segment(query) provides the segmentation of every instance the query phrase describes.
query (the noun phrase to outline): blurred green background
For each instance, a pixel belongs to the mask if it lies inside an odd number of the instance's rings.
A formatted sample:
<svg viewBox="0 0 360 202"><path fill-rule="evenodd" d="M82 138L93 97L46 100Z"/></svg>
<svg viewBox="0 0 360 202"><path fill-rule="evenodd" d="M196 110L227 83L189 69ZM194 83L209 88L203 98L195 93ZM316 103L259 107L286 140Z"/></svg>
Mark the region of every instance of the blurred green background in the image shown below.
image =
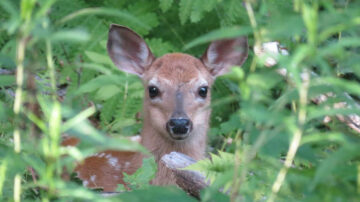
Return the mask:
<svg viewBox="0 0 360 202"><path fill-rule="evenodd" d="M95 200L152 201L183 201L194 200L176 187L159 188L143 183L151 180L151 176L144 176L140 179L130 177L134 190L112 198L102 198L97 191L87 190L75 179L65 180L61 178L63 168L74 169L74 161L100 150L111 148L146 151L139 145L121 138L140 133L143 90L140 78L120 72L112 63L106 52L107 30L112 23L128 26L143 37L157 57L170 52L185 52L200 58L209 42L218 39L247 35L249 42L249 58L240 70L237 66L231 74L218 78L212 90L212 113L208 144L208 150L212 156L212 161L204 160L190 167L205 174L211 181L211 185L202 192L202 201L356 201L360 199L360 123L353 122L360 113L360 2L355 0L123 0L1 0L0 6L0 200L5 201L91 201ZM280 42L279 48L287 49L289 56L270 53L264 56L276 58L277 64L269 69L264 64L264 57L254 55L253 47L272 41ZM81 144L76 148L60 147L62 133L81 138ZM155 172L154 167L144 163L141 172ZM277 73L280 69L286 69L286 77ZM316 102L321 95L328 96L323 102ZM217 192L222 187L228 194ZM346 103L345 107L336 107L340 103Z"/></svg>

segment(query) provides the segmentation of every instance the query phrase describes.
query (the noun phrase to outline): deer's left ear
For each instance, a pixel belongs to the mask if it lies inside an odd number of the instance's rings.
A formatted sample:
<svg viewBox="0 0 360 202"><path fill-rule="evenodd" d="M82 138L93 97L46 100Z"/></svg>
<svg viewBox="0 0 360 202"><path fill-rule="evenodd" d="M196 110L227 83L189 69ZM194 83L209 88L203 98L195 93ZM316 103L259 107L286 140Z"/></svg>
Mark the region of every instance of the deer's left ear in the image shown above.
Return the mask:
<svg viewBox="0 0 360 202"><path fill-rule="evenodd" d="M239 37L237 38L220 40L212 42L205 52L201 58L202 61L208 69L209 71L214 77L227 73L232 66L239 66L243 64L247 58L248 54L248 46L247 37Z"/></svg>

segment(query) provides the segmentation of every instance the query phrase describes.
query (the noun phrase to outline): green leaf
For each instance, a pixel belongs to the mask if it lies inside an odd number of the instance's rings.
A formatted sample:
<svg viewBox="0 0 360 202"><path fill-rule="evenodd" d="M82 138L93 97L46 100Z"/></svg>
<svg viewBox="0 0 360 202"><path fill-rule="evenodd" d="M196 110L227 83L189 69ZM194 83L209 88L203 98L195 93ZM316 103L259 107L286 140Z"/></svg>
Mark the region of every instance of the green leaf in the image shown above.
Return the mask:
<svg viewBox="0 0 360 202"><path fill-rule="evenodd" d="M183 169L186 170L193 170L198 171L202 173L212 182L214 181L219 174L224 173L232 169L234 162L234 154L225 152L219 151L219 154L217 155L210 153L211 157L211 159L207 158L201 160Z"/></svg>
<svg viewBox="0 0 360 202"><path fill-rule="evenodd" d="M348 142L348 141L344 135L345 134L334 132L327 132L325 133L315 133L309 134L305 136L301 139L301 145L305 144L321 142L329 141L334 142L338 142L344 144Z"/></svg>
<svg viewBox="0 0 360 202"><path fill-rule="evenodd" d="M310 189L312 190L316 187L321 183L327 183L328 180L336 176L335 174L337 169L337 165L348 164L350 160L356 157L359 157L359 154L360 150L358 145L356 144L348 144L346 145L345 145L337 151L330 155L330 157L321 162L320 166L317 169L312 183Z"/></svg>
<svg viewBox="0 0 360 202"><path fill-rule="evenodd" d="M130 188L135 189L140 189L145 188L150 186L149 182L155 177L157 169L157 165L153 156L148 158L144 158L143 160L142 167L137 170L136 172L131 175L124 173L124 181L129 184Z"/></svg>
<svg viewBox="0 0 360 202"><path fill-rule="evenodd" d="M18 9L14 7L13 3L10 1L0 1L0 4L2 8L10 14L12 15L10 16L18 16L19 12L19 10Z"/></svg>
<svg viewBox="0 0 360 202"><path fill-rule="evenodd" d="M30 20L34 6L36 2L36 0L22 0L21 3L21 16L23 20Z"/></svg>
<svg viewBox="0 0 360 202"><path fill-rule="evenodd" d="M112 66L113 64L111 60L108 55L100 54L95 52L89 51L85 51L85 55L92 61L96 63L98 63Z"/></svg>
<svg viewBox="0 0 360 202"><path fill-rule="evenodd" d="M89 108L85 110L78 114L74 117L65 122L62 127L62 132L65 132L73 127L74 127L78 124L82 122L95 113L96 111L94 107L89 107Z"/></svg>
<svg viewBox="0 0 360 202"><path fill-rule="evenodd" d="M249 34L252 32L252 28L248 26L244 27L241 27L235 26L233 27L221 28L210 32L191 41L184 46L185 51L186 50L198 45L211 42L212 41L227 38L232 38L240 36Z"/></svg>
<svg viewBox="0 0 360 202"><path fill-rule="evenodd" d="M82 64L78 64L84 67L85 68L97 71L103 74L108 75L112 74L112 71L108 68L98 64L94 63L80 63ZM85 52L85 54L89 53L88 57L90 58L91 54L93 57L94 55L88 52ZM107 59L103 58L101 59L105 60L102 62L110 62Z"/></svg>
<svg viewBox="0 0 360 202"><path fill-rule="evenodd" d="M168 11L171 7L173 3L173 0L159 0L160 5L159 3L159 5L162 11L164 12Z"/></svg>
<svg viewBox="0 0 360 202"><path fill-rule="evenodd" d="M145 24L136 17L129 13L125 11L121 11L116 9L104 8L84 8L66 16L59 21L57 22L60 23L64 23L75 18L80 17L86 15L98 15L115 16L130 21L136 25L142 28L142 29L149 30L150 28L149 26Z"/></svg>
<svg viewBox="0 0 360 202"><path fill-rule="evenodd" d="M167 202L171 201L172 202L185 202L183 201L192 202L196 202L197 200L187 194L183 191L178 188L173 186L167 187L162 187L152 186L145 189L136 190L129 192L123 193L116 196L116 199L123 201L136 202L146 201Z"/></svg>
<svg viewBox="0 0 360 202"><path fill-rule="evenodd" d="M358 82L348 81L343 79L331 77L323 77L321 78L320 78L313 80L313 83L317 85L320 84L320 85L324 84L327 85L331 85L339 89L348 93L351 93L360 96L360 86Z"/></svg>
<svg viewBox="0 0 360 202"><path fill-rule="evenodd" d="M105 125L106 126L108 126L112 119L114 115L114 111L120 103L122 96L119 95L115 96L114 96L104 102L103 107L101 110L100 116L101 120L101 123Z"/></svg>
<svg viewBox="0 0 360 202"><path fill-rule="evenodd" d="M204 16L205 12L210 12L215 7L218 2L217 0L195 0L194 3L190 17L191 22L194 23L199 22Z"/></svg>
<svg viewBox="0 0 360 202"><path fill-rule="evenodd" d="M179 9L179 15L181 24L184 25L190 16L192 9L192 7L195 1L191 0L181 0L179 4L180 8Z"/></svg>
<svg viewBox="0 0 360 202"><path fill-rule="evenodd" d="M16 67L16 65L12 57L9 56L4 54L0 53L0 64L1 66L6 68L9 69L15 69Z"/></svg>
<svg viewBox="0 0 360 202"><path fill-rule="evenodd" d="M11 86L15 84L15 76L13 75L0 75L0 87Z"/></svg>
<svg viewBox="0 0 360 202"><path fill-rule="evenodd" d="M115 75L102 75L97 77L82 85L75 93L77 95L84 93L88 93L97 90L103 86L108 85L117 85L121 86L126 80L127 78L123 76Z"/></svg>
<svg viewBox="0 0 360 202"><path fill-rule="evenodd" d="M63 41L74 42L84 42L89 40L90 38L89 34L85 31L81 30L62 30L54 33L50 36L50 40L53 42Z"/></svg>
<svg viewBox="0 0 360 202"><path fill-rule="evenodd" d="M115 95L121 92L121 90L118 86L114 85L104 85L106 86L101 86L97 92L95 97L99 100L107 100L109 99Z"/></svg>
<svg viewBox="0 0 360 202"><path fill-rule="evenodd" d="M173 44L170 43L172 42L165 41L165 42L160 38L153 38L151 39L146 41L155 56L160 57L165 54L173 52L177 51Z"/></svg>

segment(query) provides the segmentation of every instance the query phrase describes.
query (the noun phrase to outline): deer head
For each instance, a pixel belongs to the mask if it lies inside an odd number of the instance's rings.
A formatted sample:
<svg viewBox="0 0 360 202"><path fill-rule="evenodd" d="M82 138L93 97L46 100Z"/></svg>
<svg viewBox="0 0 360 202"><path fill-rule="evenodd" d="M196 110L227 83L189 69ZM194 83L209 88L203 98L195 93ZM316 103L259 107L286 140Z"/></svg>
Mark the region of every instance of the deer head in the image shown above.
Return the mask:
<svg viewBox="0 0 360 202"><path fill-rule="evenodd" d="M215 78L227 72L229 68L236 65L240 66L244 62L247 57L248 46L246 37L242 37L216 41L211 44L200 59L194 57L190 55L179 53L174 53L168 54L156 59L143 39L137 34L128 28L117 25L111 25L108 39L107 48L109 55L116 66L123 71L139 76L142 80L145 89L144 108L144 130L151 128L156 134L172 142L181 142L190 140L207 129L210 112L209 108L210 100L210 90Z"/></svg>
<svg viewBox="0 0 360 202"><path fill-rule="evenodd" d="M145 89L144 104L144 124L141 135L141 144L154 154L157 161L165 154L175 151L183 153L197 160L203 158L206 144L206 135L208 126L211 87L216 77L225 73L233 66L242 64L247 57L248 46L246 37L221 40L212 42L200 59L186 54L178 53L167 54L159 58L155 58L144 40L129 28L117 25L110 26L107 48L109 55L116 66L121 70L139 76L142 80ZM132 175L141 165L143 156L139 153L108 150L94 155L87 158L75 168L79 178L83 180L84 185L91 188L102 188L106 191L113 191L119 183L126 185L123 181L122 176L123 171ZM159 163L156 177L151 182L156 185L177 184L171 171Z"/></svg>

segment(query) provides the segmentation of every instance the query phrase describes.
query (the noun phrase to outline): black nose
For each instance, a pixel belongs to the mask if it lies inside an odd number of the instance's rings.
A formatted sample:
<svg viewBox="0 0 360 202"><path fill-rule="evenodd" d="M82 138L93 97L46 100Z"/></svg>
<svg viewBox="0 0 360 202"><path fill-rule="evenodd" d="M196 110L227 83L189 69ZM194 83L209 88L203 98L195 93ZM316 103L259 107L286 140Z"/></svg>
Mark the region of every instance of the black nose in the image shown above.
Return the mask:
<svg viewBox="0 0 360 202"><path fill-rule="evenodd" d="M187 134L191 129L191 121L188 119L180 118L182 119L177 118L173 118L169 120L167 124L167 128L169 131L170 132L174 134L179 135Z"/></svg>

